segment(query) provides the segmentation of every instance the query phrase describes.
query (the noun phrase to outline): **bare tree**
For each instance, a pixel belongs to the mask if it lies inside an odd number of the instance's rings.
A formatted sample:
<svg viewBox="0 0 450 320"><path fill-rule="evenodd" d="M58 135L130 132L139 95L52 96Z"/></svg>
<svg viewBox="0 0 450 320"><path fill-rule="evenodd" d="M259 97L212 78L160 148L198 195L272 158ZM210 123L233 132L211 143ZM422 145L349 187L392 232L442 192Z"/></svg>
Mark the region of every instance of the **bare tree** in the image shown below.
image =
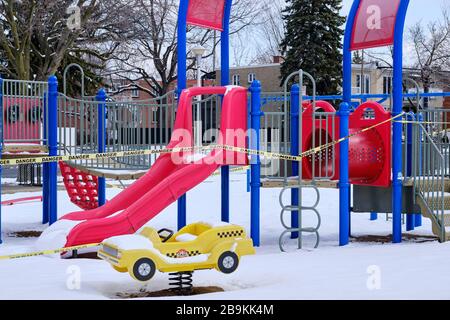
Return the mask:
<svg viewBox="0 0 450 320"><path fill-rule="evenodd" d="M271 63L273 60L273 56L277 56L281 54L280 45L284 36L284 24L282 16L282 12L285 6L285 0L264 0L262 3L261 14L260 12L258 24L254 28L258 41L257 45L255 46L256 50L255 55L252 60L252 63L260 63L258 64Z"/></svg>
<svg viewBox="0 0 450 320"><path fill-rule="evenodd" d="M137 88L153 96L163 95L168 92L177 78L177 28L178 0L133 0L128 4L135 10L130 17L137 37L123 45L121 50L117 51L109 73L111 77L120 77L133 85L126 88L128 89ZM239 33L254 22L258 14L259 3L250 3L245 0L234 0L232 14L230 23L231 27L231 34ZM205 47L208 53L205 58L213 57L219 38L214 36L214 31L193 27L188 27L188 48L198 44ZM188 51L188 71L195 68L195 58ZM142 80L146 85L139 85Z"/></svg>
<svg viewBox="0 0 450 320"><path fill-rule="evenodd" d="M42 80L58 72L65 62L78 62L94 68L100 68L119 44L124 41L129 29L126 25L127 10L128 6L124 1L117 0L48 0L0 0L0 52L2 60L0 72L11 78L26 80Z"/></svg>
<svg viewBox="0 0 450 320"><path fill-rule="evenodd" d="M434 83L433 79L435 75L449 67L450 67L450 23L449 8L443 7L441 20L428 23L426 27L420 22L411 27L409 31L410 37L414 48L416 68L420 70L420 79L423 85L424 92L428 93ZM426 108L428 102L426 98L424 107Z"/></svg>

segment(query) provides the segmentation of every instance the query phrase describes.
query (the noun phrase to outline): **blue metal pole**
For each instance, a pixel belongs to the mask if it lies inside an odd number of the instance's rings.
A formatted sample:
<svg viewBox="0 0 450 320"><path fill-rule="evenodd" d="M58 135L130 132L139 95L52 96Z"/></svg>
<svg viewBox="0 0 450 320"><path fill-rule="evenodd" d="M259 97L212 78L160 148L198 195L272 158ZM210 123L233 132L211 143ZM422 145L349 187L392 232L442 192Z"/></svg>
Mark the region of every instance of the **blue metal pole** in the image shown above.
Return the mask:
<svg viewBox="0 0 450 320"><path fill-rule="evenodd" d="M106 100L107 96L104 89L100 89L96 97L98 104L98 153L102 153L106 152L106 139L107 135L106 130L107 127L106 122ZM106 179L103 177L98 177L98 203L99 207L103 206L106 202Z"/></svg>
<svg viewBox="0 0 450 320"><path fill-rule="evenodd" d="M339 206L339 242L340 246L344 246L349 243L350 231L350 206L349 202L350 196L349 167L349 141L347 139L340 143L340 159L339 164L340 176L339 187L340 193L339 197L340 201ZM350 112L348 103L344 102L340 106L338 114L340 121L340 136L341 138L349 136L349 120Z"/></svg>
<svg viewBox="0 0 450 320"><path fill-rule="evenodd" d="M343 102L338 113L340 118L340 137L346 137L349 133L349 124L350 108L352 97L352 57L350 47L355 19L360 4L360 0L355 0L352 6L348 17L344 36L343 55ZM339 162L340 174L339 191L340 189L339 218L339 242L340 246L344 246L349 243L350 231L350 193L349 170L349 142L346 140L340 144Z"/></svg>
<svg viewBox="0 0 450 320"><path fill-rule="evenodd" d="M291 89L291 151L291 155L296 156L300 155L299 144L299 133L300 99L300 88L298 84L294 84ZM300 194L299 189L291 189L291 205L294 207L298 207ZM291 226L293 229L299 227L299 211L293 211L291 217ZM292 176L299 176L299 162L293 161L292 164ZM294 232L291 234L291 238L294 239L298 238L299 234L298 232Z"/></svg>
<svg viewBox="0 0 450 320"><path fill-rule="evenodd" d="M415 227L421 227L422 225L422 215L423 214L419 213L415 215ZM421 150L423 149L422 139L423 135L421 127L418 128L419 132L419 142L418 140L419 147L418 145L420 151ZM419 152L419 157L418 162L420 165L418 166L420 171L419 172L419 176L423 175L422 174L422 152ZM417 116L417 121L422 122L423 120L423 115L419 113Z"/></svg>
<svg viewBox="0 0 450 320"><path fill-rule="evenodd" d="M378 220L378 213L376 212L371 212L370 215L370 221L374 221Z"/></svg>
<svg viewBox="0 0 450 320"><path fill-rule="evenodd" d="M3 80L0 76L0 111L2 119L3 119ZM0 127L1 140L0 143L0 157L1 159L4 140L3 131L3 127ZM2 238L2 209L0 204L0 244L2 244L3 243ZM2 174L3 166L0 166L0 201L1 203L2 194L1 190L2 184ZM4 121L0 121L0 125L2 126Z"/></svg>
<svg viewBox="0 0 450 320"><path fill-rule="evenodd" d="M56 76L50 76L48 83L49 87L48 102L48 110L47 119L49 156L58 156L58 122L57 118L58 112L58 81ZM48 181L49 203L49 221L50 225L56 222L58 218L57 211L57 163L53 162L48 164Z"/></svg>
<svg viewBox="0 0 450 320"><path fill-rule="evenodd" d="M352 95L352 56L350 48L353 33L353 29L357 12L361 1L359 0L355 0L352 6L348 17L344 36L343 53L343 101L351 105Z"/></svg>
<svg viewBox="0 0 450 320"><path fill-rule="evenodd" d="M402 239L402 166L402 145L403 125L398 121L393 122L393 152L392 163L393 177L392 198L393 220L393 243L401 243ZM392 116L395 117L402 113L403 105L403 36L406 14L409 3L409 0L401 0L397 15L394 36L393 65L393 109Z"/></svg>
<svg viewBox="0 0 450 320"><path fill-rule="evenodd" d="M43 187L43 193L42 224L48 224L49 222L50 203L49 184L49 163L45 163L42 165ZM49 108L48 107L48 92L45 92L43 98L44 111L43 124L43 128L47 128ZM49 147L48 134L47 130L43 130L43 138L46 143Z"/></svg>
<svg viewBox="0 0 450 320"><path fill-rule="evenodd" d="M251 191L251 171L249 168L246 172L247 180L247 192L250 193ZM248 104L247 109L248 113L247 122L249 124L251 124L252 119L251 116L251 101L249 101ZM246 139L248 147L250 144L250 137L247 135Z"/></svg>
<svg viewBox="0 0 450 320"><path fill-rule="evenodd" d="M221 33L221 85L225 86L229 85L230 71L230 64L229 60L230 52L229 46L230 20L232 0L226 0L225 5L224 11L223 26L223 30ZM230 209L229 205L230 201L230 166L223 166L221 169L221 215L222 221L226 222L230 222Z"/></svg>
<svg viewBox="0 0 450 320"><path fill-rule="evenodd" d="M180 0L178 19L177 35L178 39L177 46L178 70L177 75L177 93L179 97L182 92L187 86L187 73L186 69L187 55L187 33L187 15L189 0ZM182 229L186 225L187 217L187 197L188 196L184 195L179 198L178 203L177 213L178 217L178 229Z"/></svg>
<svg viewBox="0 0 450 320"><path fill-rule="evenodd" d="M411 178L412 174L412 158L413 134L412 129L413 131L413 127L412 123L408 123L407 126L407 155L406 153L407 159L407 166L406 170L407 170L406 174L408 178ZM414 212L411 212L407 214L406 219L406 225L407 231L411 231L414 230L415 226L415 216ZM416 120L413 118L415 117L410 114L408 114L406 119L410 122Z"/></svg>
<svg viewBox="0 0 450 320"><path fill-rule="evenodd" d="M255 246L260 246L260 210L261 166L260 155L252 155L251 160L251 237ZM260 150L260 130L261 112L260 108L261 104L261 86L260 82L255 80L251 85L250 89L252 106L251 109L251 149L256 150Z"/></svg>

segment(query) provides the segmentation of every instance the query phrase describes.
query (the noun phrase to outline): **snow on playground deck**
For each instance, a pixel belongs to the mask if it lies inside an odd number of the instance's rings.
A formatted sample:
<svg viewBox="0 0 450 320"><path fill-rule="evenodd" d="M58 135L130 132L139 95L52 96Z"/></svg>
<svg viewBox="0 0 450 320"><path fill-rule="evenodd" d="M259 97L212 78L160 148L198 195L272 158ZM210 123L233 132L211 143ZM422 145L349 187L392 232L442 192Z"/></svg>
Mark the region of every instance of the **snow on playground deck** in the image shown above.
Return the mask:
<svg viewBox="0 0 450 320"><path fill-rule="evenodd" d="M231 275L225 275L213 270L194 272L194 285L199 286L218 286L224 288L225 292L182 298L187 299L386 299L450 299L450 270L450 243L441 244L437 242L392 244L354 243L344 248L338 247L338 190L321 190L320 210L323 220L321 231L322 240L319 249L280 253L278 246L278 237L283 230L280 224L278 199L279 189L263 189L261 196L262 247L257 250L257 255L243 258L237 272ZM28 259L0 261L0 299L102 299L117 298L118 293L138 292L144 285L136 282L127 274L121 274L113 270L108 263L100 260L63 260L45 257L37 257ZM3 228L4 244L0 246L0 255L32 251L36 240L10 237L11 232L46 229L40 224L42 203L32 203L3 208ZM220 177L212 177L188 194L188 222L204 221L212 223L220 218ZM233 173L231 179L231 221L249 228L249 195L246 191L246 178L244 173ZM391 230L391 222L386 222L382 214L377 222L370 222L368 214L354 214L352 223L354 235L388 235ZM176 205L172 205L148 224L157 228L167 227L176 229ZM154 279L145 286L148 291L157 291L168 288L168 275L157 273ZM377 290L369 290L367 284L369 277L368 271L374 266L379 267L381 288ZM65 192L59 191L59 211L61 215L77 209L70 202ZM67 285L75 269L80 271L81 285L80 290L70 290ZM413 233L431 235L430 222L424 218L424 226ZM108 199L117 194L121 190L108 188ZM34 194L4 195L5 200ZM316 222L311 218L311 224Z"/></svg>

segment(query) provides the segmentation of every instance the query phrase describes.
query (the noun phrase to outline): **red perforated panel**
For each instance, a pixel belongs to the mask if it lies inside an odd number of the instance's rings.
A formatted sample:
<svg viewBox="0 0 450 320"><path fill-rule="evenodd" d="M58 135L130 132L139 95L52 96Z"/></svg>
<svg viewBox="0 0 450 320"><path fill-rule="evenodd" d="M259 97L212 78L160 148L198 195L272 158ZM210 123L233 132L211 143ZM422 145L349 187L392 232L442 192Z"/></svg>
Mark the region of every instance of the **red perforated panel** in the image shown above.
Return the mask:
<svg viewBox="0 0 450 320"><path fill-rule="evenodd" d="M87 174L77 169L70 166L63 162L59 162L61 173L64 180L64 184L69 196L72 203L73 203L82 209L87 210L94 209L98 207L98 194L97 190L98 186L98 177Z"/></svg>
<svg viewBox="0 0 450 320"><path fill-rule="evenodd" d="M381 105L375 102L365 102L350 116L349 132L351 136L349 140L349 166L350 182L355 185L389 187L391 183L391 122L387 121L392 117ZM312 105L309 103L304 105L302 134L303 152L307 151L334 141L339 135L340 118L336 117L334 122L320 117L313 119ZM307 179L318 178L329 177L333 180L339 180L339 153L340 145L336 144L334 151L332 147L324 149L312 156L307 157L303 162L303 177ZM317 101L317 107L326 112L334 112L335 110L329 103L322 101ZM378 125L372 129L364 132L360 130Z"/></svg>
<svg viewBox="0 0 450 320"><path fill-rule="evenodd" d="M352 39L350 49L356 50L391 45L393 44L396 18L398 10L400 4L400 0L361 0L361 2L354 22Z"/></svg>
<svg viewBox="0 0 450 320"><path fill-rule="evenodd" d="M209 0L190 0L189 3L187 18L187 24L199 26L205 28L214 29L222 31L223 29L223 19L225 3L225 0L217 0L213 1Z"/></svg>

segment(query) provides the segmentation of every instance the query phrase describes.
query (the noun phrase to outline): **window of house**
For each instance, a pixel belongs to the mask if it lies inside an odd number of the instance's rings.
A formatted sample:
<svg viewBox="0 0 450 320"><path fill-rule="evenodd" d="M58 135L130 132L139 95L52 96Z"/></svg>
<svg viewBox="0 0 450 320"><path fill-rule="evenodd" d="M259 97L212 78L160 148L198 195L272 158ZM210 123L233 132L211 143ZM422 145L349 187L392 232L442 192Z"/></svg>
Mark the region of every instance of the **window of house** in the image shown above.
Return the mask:
<svg viewBox="0 0 450 320"><path fill-rule="evenodd" d="M358 92L362 94L370 94L371 81L370 76L371 75L366 74L365 73L363 81L364 85L364 90L361 90L361 85L362 83L360 74L357 74L356 77L356 87Z"/></svg>
<svg viewBox="0 0 450 320"><path fill-rule="evenodd" d="M248 82L249 84L253 83L256 79L256 74L254 73L249 73L248 76Z"/></svg>
<svg viewBox="0 0 450 320"><path fill-rule="evenodd" d="M233 75L232 79L233 85L238 86L240 86L240 75L238 74L234 74L236 75Z"/></svg>
<svg viewBox="0 0 450 320"><path fill-rule="evenodd" d="M388 76L384 76L383 79L383 94L391 94L392 92L392 77Z"/></svg>
<svg viewBox="0 0 450 320"><path fill-rule="evenodd" d="M138 88L134 88L133 90L132 88L131 94L132 98L139 98L139 90Z"/></svg>

